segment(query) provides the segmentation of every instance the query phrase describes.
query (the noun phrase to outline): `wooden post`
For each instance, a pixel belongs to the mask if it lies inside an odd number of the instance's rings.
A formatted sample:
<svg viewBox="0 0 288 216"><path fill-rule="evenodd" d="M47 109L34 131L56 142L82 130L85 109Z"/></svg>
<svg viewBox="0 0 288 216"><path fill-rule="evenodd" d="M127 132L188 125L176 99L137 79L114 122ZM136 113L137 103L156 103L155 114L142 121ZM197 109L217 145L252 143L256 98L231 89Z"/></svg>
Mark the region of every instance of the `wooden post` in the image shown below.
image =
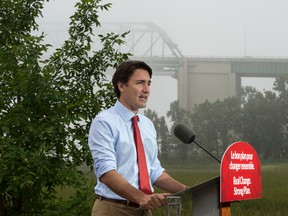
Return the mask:
<svg viewBox="0 0 288 216"><path fill-rule="evenodd" d="M220 203L220 216L228 216L232 215L230 213L230 202L222 202L224 203Z"/></svg>

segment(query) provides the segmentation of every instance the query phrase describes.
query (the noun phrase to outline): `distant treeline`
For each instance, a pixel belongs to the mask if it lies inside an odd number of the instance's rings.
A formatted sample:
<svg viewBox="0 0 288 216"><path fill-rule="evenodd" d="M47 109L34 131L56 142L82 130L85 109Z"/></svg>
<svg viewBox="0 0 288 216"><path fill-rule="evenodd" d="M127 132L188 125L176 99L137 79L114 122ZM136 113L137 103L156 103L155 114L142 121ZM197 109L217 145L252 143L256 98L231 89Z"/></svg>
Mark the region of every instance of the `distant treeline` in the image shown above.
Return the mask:
<svg viewBox="0 0 288 216"><path fill-rule="evenodd" d="M197 105L190 111L185 110L180 106L178 101L172 102L166 116L159 117L155 111L148 110L144 113L154 122L158 134L159 156L163 161L176 157L176 161L195 160L200 160L210 156L204 156L205 152L195 146L181 144L173 134L173 130L174 126L180 123L186 123L195 133L197 142L204 146L210 152L220 159L229 145L237 141L244 141L250 143L256 150L261 160L283 159L288 157L288 139L287 135L288 131L288 77L277 77L272 91L267 91L261 92L252 87L246 87L242 89L240 98L232 97L226 99L222 101L218 100L214 102L205 101L204 103ZM166 125L167 118L173 126L170 128Z"/></svg>

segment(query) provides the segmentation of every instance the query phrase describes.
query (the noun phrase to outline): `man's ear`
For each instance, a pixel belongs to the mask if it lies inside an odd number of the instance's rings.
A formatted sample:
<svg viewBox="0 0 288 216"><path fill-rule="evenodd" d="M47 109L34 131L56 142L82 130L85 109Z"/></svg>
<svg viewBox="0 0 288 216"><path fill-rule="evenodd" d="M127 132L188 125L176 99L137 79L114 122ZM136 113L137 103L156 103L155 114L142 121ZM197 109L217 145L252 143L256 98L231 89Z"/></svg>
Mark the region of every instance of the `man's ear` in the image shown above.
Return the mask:
<svg viewBox="0 0 288 216"><path fill-rule="evenodd" d="M120 92L121 93L125 92L124 91L124 87L126 85L122 82L118 82L118 84L117 85Z"/></svg>

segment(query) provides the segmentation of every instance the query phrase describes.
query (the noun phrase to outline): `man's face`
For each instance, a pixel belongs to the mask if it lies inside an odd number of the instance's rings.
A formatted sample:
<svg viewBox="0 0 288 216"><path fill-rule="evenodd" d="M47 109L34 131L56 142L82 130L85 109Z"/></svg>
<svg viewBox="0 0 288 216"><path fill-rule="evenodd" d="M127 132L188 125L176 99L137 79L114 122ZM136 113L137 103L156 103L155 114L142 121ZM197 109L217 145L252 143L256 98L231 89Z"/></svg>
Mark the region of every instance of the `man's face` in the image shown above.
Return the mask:
<svg viewBox="0 0 288 216"><path fill-rule="evenodd" d="M119 100L121 103L136 114L137 113L139 108L145 108L147 103L150 92L150 88L151 80L148 71L147 71L143 69L136 69L126 84L120 82L118 83L118 87L121 93Z"/></svg>

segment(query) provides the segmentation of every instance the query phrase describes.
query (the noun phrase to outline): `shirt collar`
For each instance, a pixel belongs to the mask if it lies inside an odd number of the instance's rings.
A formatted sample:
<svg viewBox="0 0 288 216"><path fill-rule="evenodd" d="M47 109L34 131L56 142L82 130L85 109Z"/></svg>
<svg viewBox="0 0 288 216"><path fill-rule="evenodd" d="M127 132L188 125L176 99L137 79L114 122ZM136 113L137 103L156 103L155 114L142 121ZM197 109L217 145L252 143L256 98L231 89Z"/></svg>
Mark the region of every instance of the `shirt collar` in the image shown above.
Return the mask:
<svg viewBox="0 0 288 216"><path fill-rule="evenodd" d="M116 110L125 121L130 121L133 116L135 116L135 115L132 111L127 108L118 100L117 101L115 104L115 108Z"/></svg>

